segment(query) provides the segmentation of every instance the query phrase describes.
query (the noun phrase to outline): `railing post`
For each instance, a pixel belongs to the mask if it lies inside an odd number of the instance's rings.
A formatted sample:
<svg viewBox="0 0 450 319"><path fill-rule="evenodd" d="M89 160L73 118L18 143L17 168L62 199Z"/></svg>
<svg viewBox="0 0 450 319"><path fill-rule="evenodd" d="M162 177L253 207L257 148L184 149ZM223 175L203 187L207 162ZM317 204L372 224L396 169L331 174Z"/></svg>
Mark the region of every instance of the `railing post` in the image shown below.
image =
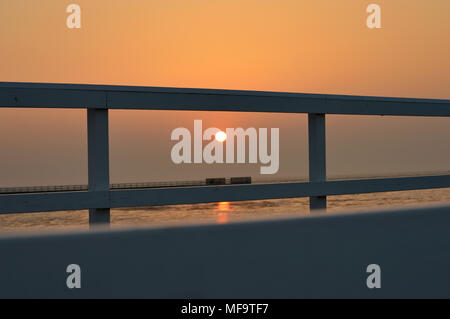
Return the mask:
<svg viewBox="0 0 450 319"><path fill-rule="evenodd" d="M87 125L88 147L88 191L109 191L109 141L108 137L109 133L108 126L108 109L87 109ZM94 225L109 225L110 221L110 207L102 207L98 208L89 208L89 223L91 227Z"/></svg>
<svg viewBox="0 0 450 319"><path fill-rule="evenodd" d="M322 182L326 181L326 147L325 114L308 114L308 129L309 161L309 182ZM320 209L326 209L327 205L327 201L326 196L310 196L310 211Z"/></svg>

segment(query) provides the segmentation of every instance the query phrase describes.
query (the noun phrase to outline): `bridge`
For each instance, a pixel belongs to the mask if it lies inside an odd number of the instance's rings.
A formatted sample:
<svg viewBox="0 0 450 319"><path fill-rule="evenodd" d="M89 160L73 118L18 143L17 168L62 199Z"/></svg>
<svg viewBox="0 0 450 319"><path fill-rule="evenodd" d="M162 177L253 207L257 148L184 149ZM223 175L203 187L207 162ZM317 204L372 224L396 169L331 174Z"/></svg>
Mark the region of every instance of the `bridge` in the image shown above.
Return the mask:
<svg viewBox="0 0 450 319"><path fill-rule="evenodd" d="M327 180L326 167L326 141L325 134L327 114L450 117L450 100L398 98L225 90L36 83L0 83L0 107L19 108L78 108L87 110L88 154L88 189L64 191L0 194L0 214L7 214L88 209L90 225L109 224L110 208L186 204L302 197L309 197L311 211L326 211L326 196L450 187L450 174L427 176L344 180ZM125 253L129 243L136 251L145 249L140 239L163 241L170 243L161 245L180 254L183 235L192 246L194 259L185 256L186 260L170 256L152 242L153 257L186 265L187 273L176 267L175 277L180 279L180 286L163 276L168 282L159 281L154 277L160 289L145 294L143 288L136 289L136 295L155 296L171 296L170 291L178 291L172 296L225 296L231 284L241 277L250 297L259 285L247 265L241 271L233 266L231 274L225 275L224 291L212 286L206 281L200 290L195 290L188 279L182 279L183 275L199 278L212 278L211 270L205 268L209 257L218 257L214 250L214 244L222 248L229 258L241 257L250 262L241 250L235 254L220 244L228 238L234 243L257 249L249 255L260 261L264 254L277 258L293 258L288 264L292 266L281 276L283 281L290 277L301 281L307 289L297 293L292 287L271 295L269 290L261 296L306 296L303 291L310 291L309 296L317 296L313 281L297 275L295 271L318 274L313 267L318 263L324 267L327 258L343 258L338 267L350 283L355 280L345 269L358 263L368 262L370 258L360 260L358 256L370 256L362 252L365 243L371 249L382 250L377 257L400 272L403 264L395 257L402 247L407 249L398 255L411 262L423 252L428 259L405 271L405 275L416 275L424 270L431 282L439 277L450 283L450 277L441 267L450 267L450 234L442 228L448 227L450 206L402 213L347 215L340 217L324 216L308 219L286 222L260 223L225 226L218 231L224 236L211 233L219 226L209 226L199 229L199 238L209 242L205 245L198 242L191 228L173 230L172 240L153 230L116 234L93 231L89 234L50 236L33 240L43 244L39 246L28 239L10 238L0 240L0 246L9 261L0 266L10 272L24 267L20 262L31 262L30 257L49 256L61 250L52 248L52 243L67 243L68 248L77 252L78 258L97 270L98 280L105 284L78 296L106 296L108 292L99 267L106 264L94 257L90 248L112 254L114 242L118 254ZM174 187L156 187L119 189L110 187L109 163L108 114L111 109L174 110L303 113L308 114L309 181L260 184L209 185ZM399 290L387 290L375 296L397 295L401 293L423 296L420 292L449 297L448 289L421 280L412 292L402 276L402 285L395 286ZM25 282L2 274L0 279L8 284L9 290L0 292L0 296L10 296L15 291L23 296ZM63 286L50 287L31 295L51 295L58 291L65 296L71 296ZM138 257L155 272L167 263L157 262L152 265L152 257ZM298 245L297 255L291 256L295 246L287 240L307 240L312 246ZM53 278L48 271L63 262L54 260L44 262L49 268L37 267ZM367 297L360 286L352 288L342 291L342 296L349 296L357 292ZM132 269L138 274L147 273L142 269L131 266L122 260L117 264ZM321 251L322 257L308 262L300 256L317 257L312 251ZM271 244L263 239L265 230L276 236ZM274 261L261 266L261 274L268 274ZM251 238L258 238L267 245L268 250L262 250ZM213 264L226 273L227 266L235 264L231 261L222 265ZM11 247L15 248L30 255L18 256ZM42 278L28 278L29 282L42 283ZM361 255L351 256L351 246ZM340 246L325 243L336 239ZM83 255L79 247L86 249L91 253ZM418 246L417 253L406 244ZM343 255L338 256L333 251L338 248ZM332 268L324 278L336 273ZM424 237L414 239L414 232ZM173 290L162 287L169 283ZM397 242L393 247L388 239ZM283 235L285 229L291 237ZM276 268L282 272L282 264ZM272 288L280 287L273 283ZM278 247L287 247L281 251Z"/></svg>

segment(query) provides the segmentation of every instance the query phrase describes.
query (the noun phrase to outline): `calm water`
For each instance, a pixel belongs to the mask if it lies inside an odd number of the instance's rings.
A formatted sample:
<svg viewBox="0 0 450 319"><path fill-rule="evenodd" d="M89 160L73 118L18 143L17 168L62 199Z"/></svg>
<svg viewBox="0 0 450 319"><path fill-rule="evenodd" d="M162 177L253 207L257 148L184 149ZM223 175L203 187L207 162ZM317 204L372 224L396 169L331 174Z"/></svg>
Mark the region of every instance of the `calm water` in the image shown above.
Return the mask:
<svg viewBox="0 0 450 319"><path fill-rule="evenodd" d="M297 198L293 199L284 199L238 202L224 202L208 204L184 205L147 208L115 209L111 211L111 223L113 228L124 227L174 225L200 223L224 223L241 220L252 220L264 218L292 216L305 216L309 214L309 198ZM328 196L328 213L355 211L370 209L396 207L412 207L427 204L450 203L450 188L440 189L354 195ZM88 211L82 211L67 211L47 213L24 214L0 215L0 233L28 230L37 230L88 229Z"/></svg>

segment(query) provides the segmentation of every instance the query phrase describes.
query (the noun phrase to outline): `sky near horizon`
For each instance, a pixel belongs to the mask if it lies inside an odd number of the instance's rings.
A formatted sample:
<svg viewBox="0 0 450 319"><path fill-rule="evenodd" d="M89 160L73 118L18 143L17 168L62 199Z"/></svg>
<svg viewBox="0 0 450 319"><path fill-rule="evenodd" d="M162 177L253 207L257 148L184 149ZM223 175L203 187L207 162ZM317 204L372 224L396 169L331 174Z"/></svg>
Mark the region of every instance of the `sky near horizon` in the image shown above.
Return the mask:
<svg viewBox="0 0 450 319"><path fill-rule="evenodd" d="M233 89L450 99L450 0L379 0L375 1L349 0L225 0L120 0L114 1L86 0L1 0L0 5L0 81L109 84ZM251 175L259 179L259 165L174 165L170 159L170 131L179 126L192 128L194 119L202 119L205 127L280 127L280 171L272 178L307 177L307 123L305 115L214 112L110 111L111 182L187 179L215 176ZM368 175L450 170L450 118L409 118L353 116L327 116L328 172L332 175ZM86 183L87 179L85 112L80 110L16 109L0 109L0 186ZM71 2L81 6L81 29L68 29L66 8ZM371 2L381 6L381 29L368 29L366 8Z"/></svg>

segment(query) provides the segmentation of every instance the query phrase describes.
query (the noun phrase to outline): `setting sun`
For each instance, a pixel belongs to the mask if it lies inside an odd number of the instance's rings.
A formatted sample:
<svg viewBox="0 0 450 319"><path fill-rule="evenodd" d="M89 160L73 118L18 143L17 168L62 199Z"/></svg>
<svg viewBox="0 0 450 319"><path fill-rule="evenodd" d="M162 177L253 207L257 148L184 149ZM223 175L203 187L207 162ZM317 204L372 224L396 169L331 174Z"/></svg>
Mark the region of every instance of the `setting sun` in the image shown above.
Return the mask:
<svg viewBox="0 0 450 319"><path fill-rule="evenodd" d="M220 131L215 134L215 139L219 142L224 142L226 140L227 136L225 132L221 131Z"/></svg>

